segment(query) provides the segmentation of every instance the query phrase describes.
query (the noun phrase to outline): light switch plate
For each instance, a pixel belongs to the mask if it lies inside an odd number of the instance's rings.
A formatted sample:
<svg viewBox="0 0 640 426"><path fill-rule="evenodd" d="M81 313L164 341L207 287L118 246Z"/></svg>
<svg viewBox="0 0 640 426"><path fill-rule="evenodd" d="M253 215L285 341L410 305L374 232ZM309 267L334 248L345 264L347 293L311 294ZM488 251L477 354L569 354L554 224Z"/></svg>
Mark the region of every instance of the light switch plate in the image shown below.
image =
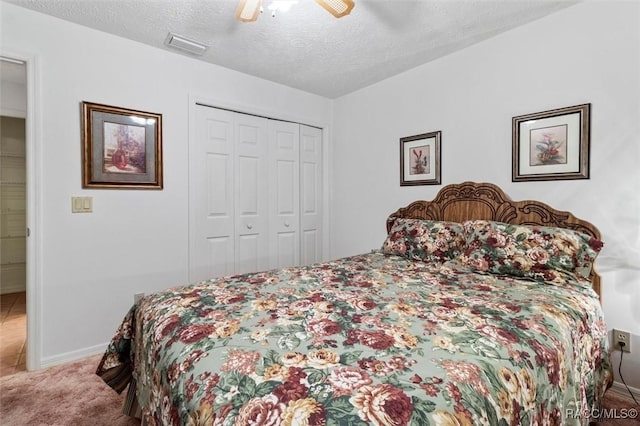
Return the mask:
<svg viewBox="0 0 640 426"><path fill-rule="evenodd" d="M72 213L91 213L92 211L93 197L72 197L71 199L72 209Z"/></svg>

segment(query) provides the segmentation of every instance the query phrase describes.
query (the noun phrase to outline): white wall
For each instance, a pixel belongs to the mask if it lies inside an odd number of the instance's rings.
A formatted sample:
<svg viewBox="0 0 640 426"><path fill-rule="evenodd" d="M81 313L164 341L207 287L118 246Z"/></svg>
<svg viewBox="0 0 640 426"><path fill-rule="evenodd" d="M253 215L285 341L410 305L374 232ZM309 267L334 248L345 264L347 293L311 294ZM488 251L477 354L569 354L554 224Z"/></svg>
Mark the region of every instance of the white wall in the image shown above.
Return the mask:
<svg viewBox="0 0 640 426"><path fill-rule="evenodd" d="M399 187L399 138L436 130L442 130L442 184L456 183L468 180L493 182L501 186L514 200L539 199L561 210L568 210L596 224L602 233L605 246L596 265L603 276L603 306L608 326L630 331L635 335L634 352L624 358L623 373L628 384L640 389L640 147L640 4L636 2L584 2L484 42L336 100L334 108L331 256L336 257L358 253L380 247L385 236L385 218L395 209L417 199L431 199L442 186ZM592 103L591 150L591 178L587 180L511 183L511 117L583 103Z"/></svg>
<svg viewBox="0 0 640 426"><path fill-rule="evenodd" d="M270 112L273 116L318 125L331 124L331 104L329 100L212 65L174 53L132 42L1 2L1 51L19 52L36 57L39 69L37 111L39 120L36 144L43 164L40 184L42 223L35 231L40 237L41 306L41 364L46 365L82 355L89 351L102 350L132 303L134 293L155 291L186 282L188 262L188 164L189 96L196 96L254 112ZM81 185L80 104L82 100L163 114L164 187L163 191L141 190L82 190ZM72 214L70 198L77 195L94 197L92 214Z"/></svg>

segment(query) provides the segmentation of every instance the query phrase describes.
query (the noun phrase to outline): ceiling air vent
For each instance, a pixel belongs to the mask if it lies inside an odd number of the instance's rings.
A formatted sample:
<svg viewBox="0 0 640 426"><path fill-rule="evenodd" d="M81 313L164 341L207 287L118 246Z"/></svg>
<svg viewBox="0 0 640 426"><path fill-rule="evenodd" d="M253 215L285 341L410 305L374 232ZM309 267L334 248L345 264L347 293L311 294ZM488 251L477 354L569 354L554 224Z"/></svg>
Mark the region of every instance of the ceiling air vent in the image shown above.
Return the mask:
<svg viewBox="0 0 640 426"><path fill-rule="evenodd" d="M200 56L204 54L208 47L208 46L193 40L184 37L170 32L165 40L165 45L191 54Z"/></svg>

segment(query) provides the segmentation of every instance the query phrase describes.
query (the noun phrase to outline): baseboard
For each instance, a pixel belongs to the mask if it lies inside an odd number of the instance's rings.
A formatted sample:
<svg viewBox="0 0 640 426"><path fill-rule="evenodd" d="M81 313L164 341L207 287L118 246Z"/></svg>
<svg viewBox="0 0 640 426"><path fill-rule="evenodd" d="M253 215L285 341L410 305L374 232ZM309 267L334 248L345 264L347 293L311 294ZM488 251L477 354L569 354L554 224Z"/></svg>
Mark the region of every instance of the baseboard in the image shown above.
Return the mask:
<svg viewBox="0 0 640 426"><path fill-rule="evenodd" d="M42 358L41 363L41 368L46 368L86 358L92 356L104 353L108 345L108 342L105 343L82 349L65 353L50 357Z"/></svg>
<svg viewBox="0 0 640 426"><path fill-rule="evenodd" d="M6 283L3 283L3 286L0 292L2 295L15 293L24 292L26 291L26 287L23 285L18 284L8 285L7 287Z"/></svg>
<svg viewBox="0 0 640 426"><path fill-rule="evenodd" d="M637 399L635 400L640 400L640 389L635 388L630 386L628 391L624 384L620 382L614 381L612 387L608 391L616 396L627 399L633 401L632 397L629 395L629 389L633 395Z"/></svg>

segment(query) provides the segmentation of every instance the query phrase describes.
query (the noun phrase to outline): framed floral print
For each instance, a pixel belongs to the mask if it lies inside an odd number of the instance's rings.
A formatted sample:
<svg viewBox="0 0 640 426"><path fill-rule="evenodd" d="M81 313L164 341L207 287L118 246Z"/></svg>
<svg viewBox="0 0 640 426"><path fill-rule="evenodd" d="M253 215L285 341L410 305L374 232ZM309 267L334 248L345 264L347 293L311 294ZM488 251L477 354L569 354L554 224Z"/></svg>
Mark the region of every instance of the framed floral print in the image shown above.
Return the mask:
<svg viewBox="0 0 640 426"><path fill-rule="evenodd" d="M512 181L566 180L571 179L589 179L590 115L590 103L513 117L512 122Z"/></svg>
<svg viewBox="0 0 640 426"><path fill-rule="evenodd" d="M87 102L82 102L83 173L83 188L163 189L162 155L162 115L158 114Z"/></svg>
<svg viewBox="0 0 640 426"><path fill-rule="evenodd" d="M431 185L436 185L441 183L441 172L440 168L441 154L440 148L441 138L441 130L407 137L400 138L400 186Z"/></svg>

